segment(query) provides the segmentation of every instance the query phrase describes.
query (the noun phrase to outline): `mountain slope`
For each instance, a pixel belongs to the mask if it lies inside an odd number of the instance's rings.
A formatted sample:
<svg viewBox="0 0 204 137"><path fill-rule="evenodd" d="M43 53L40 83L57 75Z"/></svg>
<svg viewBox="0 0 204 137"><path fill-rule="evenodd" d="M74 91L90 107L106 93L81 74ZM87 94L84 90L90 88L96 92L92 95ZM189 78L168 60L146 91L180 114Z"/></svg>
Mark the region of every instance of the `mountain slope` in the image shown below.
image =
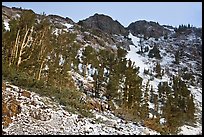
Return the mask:
<svg viewBox="0 0 204 137"><path fill-rule="evenodd" d="M20 135L48 135L46 134L55 135L110 135L108 134L117 135L124 135L122 134L130 135L139 134L143 135L148 134L158 134L158 133L140 125L136 125L131 122L126 122L119 118L114 116L111 112L101 113L93 111L95 117L89 118L83 117L80 115L69 112L64 110L62 105L60 105L51 98L39 96L39 94L34 93L7 83L3 83L5 87L2 92L4 100L5 106L4 104L3 110L8 109L11 113L15 113L14 109L9 109L9 106L13 107L16 105L10 103L11 101L20 103L18 109L20 110L15 117L8 117L7 112L3 112L8 118L3 123L3 135L13 135L11 134ZM12 123L9 126L5 123L11 120Z"/></svg>
<svg viewBox="0 0 204 137"><path fill-rule="evenodd" d="M155 22L137 21L130 24L126 29L118 22L106 15L96 14L77 23L68 18L61 17L56 15L42 15L36 14L31 10L12 8L2 6L2 59L2 79L12 84L4 84L3 96L4 100L3 128L6 134L106 134L188 134L188 130L191 134L201 134L202 130L202 35L202 29L189 26L182 25L177 28L164 25L162 26ZM18 125L24 127L25 131L20 131ZM37 93L51 98L47 99L36 94ZM66 121L72 123L72 129ZM61 129L57 124L64 125ZM29 122L30 128L25 127ZM94 115L88 119L87 115ZM49 103L54 104L58 103L58 105L49 105ZM36 130L38 125L41 130ZM13 89L13 85L19 86ZM153 132L149 128L158 131ZM40 128L45 126L45 130ZM9 102L10 97L13 101ZM42 102L50 102L47 104ZM61 123L56 120L63 121Z"/></svg>

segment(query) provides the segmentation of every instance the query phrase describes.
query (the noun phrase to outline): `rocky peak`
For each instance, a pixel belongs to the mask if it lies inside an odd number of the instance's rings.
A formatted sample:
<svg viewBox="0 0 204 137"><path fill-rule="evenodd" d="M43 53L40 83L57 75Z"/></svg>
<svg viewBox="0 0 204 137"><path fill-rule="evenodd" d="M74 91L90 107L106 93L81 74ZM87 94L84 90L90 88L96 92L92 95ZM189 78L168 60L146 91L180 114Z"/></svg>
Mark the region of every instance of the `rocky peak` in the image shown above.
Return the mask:
<svg viewBox="0 0 204 137"><path fill-rule="evenodd" d="M18 15L22 12L22 9L20 8L16 8L14 7L10 8L3 5L2 6L2 19L10 19L17 16Z"/></svg>
<svg viewBox="0 0 204 137"><path fill-rule="evenodd" d="M115 21L110 17L106 15L101 14L97 14L97 13L92 16L84 20L79 21L78 24L86 28L91 29L98 29L109 34L115 34L119 35L119 34L128 36L128 31L117 21L115 19Z"/></svg>
<svg viewBox="0 0 204 137"><path fill-rule="evenodd" d="M74 24L74 21L71 19L67 17L66 18L56 15L48 15L47 17L53 22L58 22L65 23Z"/></svg>
<svg viewBox="0 0 204 137"><path fill-rule="evenodd" d="M14 7L10 8L2 5L2 19L5 20L9 20L13 18L20 17L22 11L26 11L26 10L30 11L27 9L18 8ZM56 27L59 28L63 28L65 27L64 24L69 24L73 25L76 23L73 20L67 17L66 18L56 15L48 15L46 16L51 23ZM41 14L37 14L35 13L37 18L40 18L41 16ZM33 13L35 12L31 10Z"/></svg>
<svg viewBox="0 0 204 137"><path fill-rule="evenodd" d="M140 20L135 22L134 22L130 24L127 28L133 35L137 36L138 34L143 35L147 38L151 37L156 38L158 38L167 34L170 33L170 30L167 29L162 26L158 23L150 21L150 22L144 20Z"/></svg>

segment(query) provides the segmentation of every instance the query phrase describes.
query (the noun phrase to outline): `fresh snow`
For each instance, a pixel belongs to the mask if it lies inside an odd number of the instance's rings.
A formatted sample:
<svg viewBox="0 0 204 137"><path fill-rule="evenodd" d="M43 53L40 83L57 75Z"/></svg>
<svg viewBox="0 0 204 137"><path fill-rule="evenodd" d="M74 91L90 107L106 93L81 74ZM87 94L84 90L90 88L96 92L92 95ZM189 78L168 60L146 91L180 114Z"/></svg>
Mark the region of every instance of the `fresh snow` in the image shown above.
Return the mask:
<svg viewBox="0 0 204 137"><path fill-rule="evenodd" d="M180 128L181 131L177 134L180 135L200 135L198 134L202 135L202 125L201 125L197 127L194 127L185 125Z"/></svg>
<svg viewBox="0 0 204 137"><path fill-rule="evenodd" d="M141 49L138 45L140 40L141 39L135 36L133 36L130 32L129 37L130 38L131 38L134 45L129 45L131 50L127 52L126 58L132 60L130 61L135 62L136 67L140 67L139 72L139 76L143 78L143 82L142 83L144 89L145 85L150 78L149 76L144 74L144 69L148 69L152 71L152 67L156 67L156 59L147 57L147 53L141 55L137 53L135 53ZM202 89L201 87L189 86L188 90L189 89L194 97L194 102L197 109L195 114L201 121L202 119ZM159 61L162 69L167 70L165 69L169 69L169 66L174 64L173 63L174 59L174 55L166 52L165 48L165 44L162 46L160 46L160 53L162 57L162 59L157 61ZM202 134L202 122L197 122L196 126L194 127L185 125L179 128L182 130L178 133L180 134L185 135L190 135L190 134L194 135L198 134ZM162 79L155 78L155 76L153 80L150 80L149 84L153 86L153 90L156 91L158 90L158 87L157 87L160 82L169 82L171 81L170 77L166 74L162 77ZM157 42L155 41L149 39L145 44L141 43L145 45L151 44L152 41ZM182 62L179 64L183 67L187 67L186 62ZM153 104L149 102L149 108L153 108L154 106ZM169 72L173 75L177 74L170 69ZM161 118L160 121L161 124L165 122L165 119ZM194 36L189 36L189 40L192 41L194 38ZM195 64L195 62L191 61L187 61L191 63L189 64ZM149 113L149 116L152 117L152 113ZM196 65L192 65L193 67ZM173 48L175 48L174 45ZM195 69L197 68L192 68Z"/></svg>
<svg viewBox="0 0 204 137"><path fill-rule="evenodd" d="M62 24L67 27L68 30L70 28L74 26L72 24L64 23L66 24Z"/></svg>
<svg viewBox="0 0 204 137"><path fill-rule="evenodd" d="M137 46L139 44L140 38L137 37L132 35L133 34L129 33L128 37L131 38L132 41L135 46Z"/></svg>
<svg viewBox="0 0 204 137"><path fill-rule="evenodd" d="M7 85L6 91L3 91L3 95L7 97L9 96L4 94L9 94L13 96L16 100L21 102L21 112L17 116L13 117L13 122L7 127L2 127L3 131L7 134L24 135L50 135L48 134L57 135L144 135L148 134L153 135L159 135L159 133L141 125L138 123L136 123L125 121L113 115L110 111L104 112L98 112L94 110L92 112L95 116L91 118L82 117L77 114L75 114L65 111L62 106L55 102L51 99L47 97L42 97L37 94L33 92L27 91L31 93L30 99L23 96L19 96L21 88L17 88L12 85L8 84ZM34 101L34 104L30 103ZM38 116L38 118L35 117Z"/></svg>
<svg viewBox="0 0 204 137"><path fill-rule="evenodd" d="M5 29L9 31L10 29L8 21L4 20Z"/></svg>
<svg viewBox="0 0 204 137"><path fill-rule="evenodd" d="M149 68L147 64L145 64L143 60L145 60L145 57L143 57L140 55L136 53L138 51L136 47L134 45L130 45L130 51L128 51L128 55L127 53L126 58L131 60L133 63L134 61L137 68L139 66L140 67L139 70L139 76L143 76L142 75L144 71L144 68Z"/></svg>
<svg viewBox="0 0 204 137"><path fill-rule="evenodd" d="M129 45L130 47L130 52L129 50L126 56L126 58L132 60L130 61L135 62L136 67L139 67L139 76L143 78L143 84L147 84L146 83L149 78L149 76L145 76L144 73L144 69L147 69L152 70L152 66L155 66L154 59L148 59L148 58L137 53L136 53L140 48L137 47L140 39L139 38L134 36L130 33L129 36L129 38L131 38L134 44L135 45ZM154 86L153 87L153 89L157 89L157 84L158 86L159 82L164 82L169 80L167 76L164 75L162 78L163 79L154 78L154 80L152 81L150 81L150 85ZM167 61L163 60L162 61L161 65L166 65L164 64L168 63L172 61L169 57L165 57L168 58Z"/></svg>

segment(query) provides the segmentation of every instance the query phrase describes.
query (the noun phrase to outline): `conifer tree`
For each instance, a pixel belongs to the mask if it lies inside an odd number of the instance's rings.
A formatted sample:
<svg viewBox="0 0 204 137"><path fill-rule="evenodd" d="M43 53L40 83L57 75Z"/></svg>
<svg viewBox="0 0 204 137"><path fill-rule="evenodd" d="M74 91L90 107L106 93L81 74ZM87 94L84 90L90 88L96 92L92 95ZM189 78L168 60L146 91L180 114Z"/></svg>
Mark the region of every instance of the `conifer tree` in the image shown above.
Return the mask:
<svg viewBox="0 0 204 137"><path fill-rule="evenodd" d="M115 74L110 74L109 79L109 81L106 88L106 98L107 96L108 100L112 100L112 99L117 97L118 96L119 82L119 78L117 74L116 76L116 72Z"/></svg>
<svg viewBox="0 0 204 137"><path fill-rule="evenodd" d="M157 62L156 67L156 71L157 75L156 76L157 78L161 78L162 77L161 72L161 67L159 62Z"/></svg>
<svg viewBox="0 0 204 137"><path fill-rule="evenodd" d="M148 56L151 58L155 57L157 59L161 59L160 51L158 47L155 45L154 45L153 49L150 50Z"/></svg>
<svg viewBox="0 0 204 137"><path fill-rule="evenodd" d="M143 119L147 119L149 116L149 103L148 105L149 99L149 92L148 94L149 91L149 87L148 89L149 84L149 80L146 84L146 87L144 93L144 99L142 100L141 113L141 118Z"/></svg>
<svg viewBox="0 0 204 137"><path fill-rule="evenodd" d="M196 118L195 117L195 104L193 100L193 96L191 94L187 99L187 104L186 109L187 107L186 111L187 119L188 119L190 123L195 123Z"/></svg>
<svg viewBox="0 0 204 137"><path fill-rule="evenodd" d="M150 103L154 103L154 93L153 86L151 84L150 95Z"/></svg>
<svg viewBox="0 0 204 137"><path fill-rule="evenodd" d="M154 112L152 118L153 120L154 118L156 113L158 113L158 107L159 109L158 102L158 95L156 94L154 94L154 101L153 99L154 107Z"/></svg>
<svg viewBox="0 0 204 137"><path fill-rule="evenodd" d="M91 58L94 58L91 56L93 52L93 48L91 46L87 46L83 52L82 55L83 55L83 59L84 71L83 69L84 73L84 76L88 74L88 68L87 68L89 63L90 63Z"/></svg>
<svg viewBox="0 0 204 137"><path fill-rule="evenodd" d="M34 42L33 38L35 21L36 21L35 15L32 11L28 10L29 11L23 11L21 14L20 18L16 20L14 19L9 22L10 23L11 35L11 45L13 46L11 52L10 51L11 56L10 57L9 66L13 64L15 66L17 66L17 68L24 62L30 59L33 49L34 51L34 46L32 46L33 41Z"/></svg>
<svg viewBox="0 0 204 137"><path fill-rule="evenodd" d="M180 58L180 54L179 56L180 53L178 49L175 54L175 64L179 64L180 60L179 62Z"/></svg>
<svg viewBox="0 0 204 137"><path fill-rule="evenodd" d="M6 31L3 19L2 22L2 34Z"/></svg>

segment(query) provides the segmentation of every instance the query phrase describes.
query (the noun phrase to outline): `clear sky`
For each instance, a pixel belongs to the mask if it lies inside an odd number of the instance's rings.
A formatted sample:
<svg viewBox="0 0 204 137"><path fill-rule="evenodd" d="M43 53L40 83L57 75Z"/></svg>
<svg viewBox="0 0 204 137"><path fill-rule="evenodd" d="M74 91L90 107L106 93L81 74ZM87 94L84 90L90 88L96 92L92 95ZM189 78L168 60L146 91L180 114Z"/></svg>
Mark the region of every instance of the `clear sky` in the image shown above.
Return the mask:
<svg viewBox="0 0 204 137"><path fill-rule="evenodd" d="M50 14L58 15L71 18L75 22L77 22L95 14L95 13L104 14L110 16L115 20L118 20L122 25L126 27L132 22L139 20L155 21L162 25L166 25L177 26L181 24L186 24L190 23L192 25L198 27L202 27L202 2L2 2L2 6L3 5L10 7L22 7L22 9L32 9L34 12L39 14L45 12L47 15Z"/></svg>

